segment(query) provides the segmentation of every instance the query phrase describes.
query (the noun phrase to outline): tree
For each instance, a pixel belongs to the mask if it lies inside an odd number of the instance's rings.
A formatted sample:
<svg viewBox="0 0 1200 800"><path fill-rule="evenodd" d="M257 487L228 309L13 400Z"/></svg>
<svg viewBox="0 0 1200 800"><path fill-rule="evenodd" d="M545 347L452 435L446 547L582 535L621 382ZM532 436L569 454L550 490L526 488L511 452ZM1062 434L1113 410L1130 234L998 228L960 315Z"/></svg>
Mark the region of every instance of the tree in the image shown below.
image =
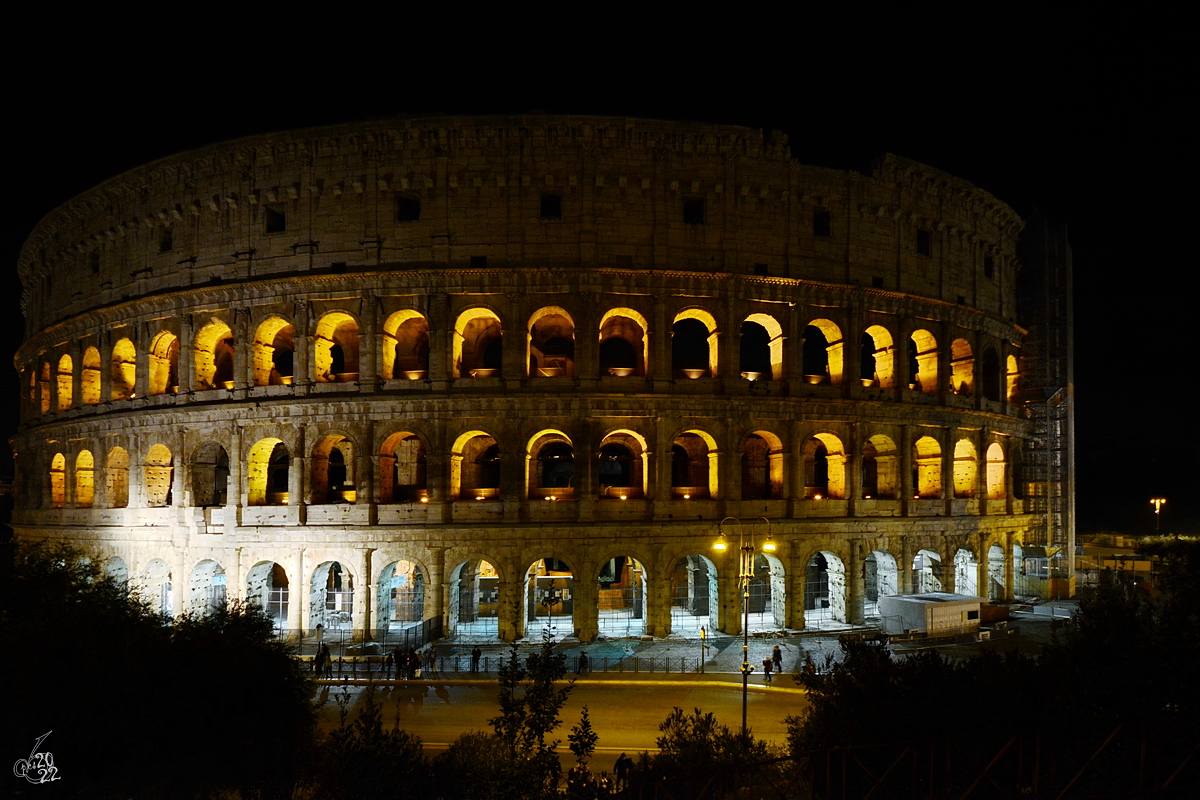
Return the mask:
<svg viewBox="0 0 1200 800"><path fill-rule="evenodd" d="M348 722L348 691L339 698L339 726L322 749L319 772L314 776L318 796L335 800L346 798L424 797L431 786L429 764L424 755L420 738L399 729L399 711L391 729L385 731L382 720L382 709L377 699L375 686L367 686L362 705L353 722Z"/></svg>

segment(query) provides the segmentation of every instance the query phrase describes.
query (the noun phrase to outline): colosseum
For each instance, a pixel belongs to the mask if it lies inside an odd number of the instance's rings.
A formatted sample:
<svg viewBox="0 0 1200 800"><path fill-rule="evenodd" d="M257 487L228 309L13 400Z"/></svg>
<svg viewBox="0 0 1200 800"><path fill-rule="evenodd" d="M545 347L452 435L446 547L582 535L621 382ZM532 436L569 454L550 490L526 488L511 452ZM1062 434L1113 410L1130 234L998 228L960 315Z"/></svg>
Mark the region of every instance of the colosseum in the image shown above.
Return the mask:
<svg viewBox="0 0 1200 800"><path fill-rule="evenodd" d="M423 622L441 634L516 640L548 627L579 639L743 631L738 541L753 547L749 626L756 631L869 622L882 595L939 590L1003 599L1044 590L1022 549L1034 541L1042 517L1026 508L1019 468L1034 431L1018 390L1026 337L1017 312L1017 240L1024 223L1007 205L964 180L889 154L864 173L808 166L793 161L783 135L730 126L579 116L404 118L256 136L164 158L109 180L50 213L31 234L18 261L28 333L14 360L22 382L14 529L19 537L63 540L87 547L165 613L199 612L235 597L263 605L283 633L338 629L381 639ZM736 546L715 550L720 533Z"/></svg>

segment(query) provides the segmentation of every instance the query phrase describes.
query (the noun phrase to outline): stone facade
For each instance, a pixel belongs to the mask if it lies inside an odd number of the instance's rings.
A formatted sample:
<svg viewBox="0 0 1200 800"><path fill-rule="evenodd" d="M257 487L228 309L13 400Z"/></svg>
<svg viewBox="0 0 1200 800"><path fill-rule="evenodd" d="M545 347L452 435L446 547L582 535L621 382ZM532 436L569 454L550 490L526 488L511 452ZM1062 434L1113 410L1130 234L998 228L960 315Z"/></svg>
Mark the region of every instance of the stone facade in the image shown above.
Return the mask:
<svg viewBox="0 0 1200 800"><path fill-rule="evenodd" d="M737 552L712 550L719 529L771 537L777 550L759 555L762 624L803 628L806 610L860 623L880 594L938 589L1009 598L1022 579L1020 544L1039 521L1024 511L1017 474L1029 424L1017 396L1023 330L1015 324L1018 218L1005 204L958 178L888 155L867 175L800 165L789 158L785 137L734 127L589 117L418 118L258 136L163 159L101 184L48 215L29 238L19 264L29 335L14 358L23 386L15 528L20 536L66 539L93 548L153 600L176 613L235 596L268 604L290 630L327 622L379 632L417 617L440 617L449 631L488 615L499 638L522 637L555 601L584 641L603 633L612 608L642 633L661 637L700 617L727 632L741 631Z"/></svg>

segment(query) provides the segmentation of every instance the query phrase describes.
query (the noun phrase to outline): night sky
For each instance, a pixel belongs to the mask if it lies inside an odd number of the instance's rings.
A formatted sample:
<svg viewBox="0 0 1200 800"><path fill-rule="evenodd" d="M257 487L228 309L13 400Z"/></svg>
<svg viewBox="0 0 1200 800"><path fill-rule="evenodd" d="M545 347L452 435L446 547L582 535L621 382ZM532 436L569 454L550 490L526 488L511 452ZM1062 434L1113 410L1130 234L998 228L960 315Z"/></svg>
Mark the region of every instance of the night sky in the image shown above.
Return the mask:
<svg viewBox="0 0 1200 800"><path fill-rule="evenodd" d="M1183 21L1159 20L1153 30L1124 20L994 18L999 6L985 19L914 18L905 10L841 20L765 16L743 30L732 24L690 29L619 16L619 7L587 7L587 20L565 5L539 29L508 15L466 24L452 19L375 18L364 11L352 24L316 17L285 24L269 15L254 19L194 5L178 14L206 15L203 20L111 15L30 23L5 53L7 176L4 307L11 351L23 337L15 263L22 243L41 217L75 195L126 169L191 148L268 131L411 114L577 113L729 123L785 132L794 158L804 163L860 171L885 151L911 158L970 181L1028 216L1035 211L1068 227L1074 258L1079 532L1153 530L1150 496L1164 495L1163 530L1198 532L1200 463L1187 407L1200 393L1200 351L1190 323L1200 284L1194 252L1184 244L1193 227L1195 168L1195 69L1182 38ZM0 425L8 436L17 427L17 374L0 371ZM12 472L6 453L0 476Z"/></svg>

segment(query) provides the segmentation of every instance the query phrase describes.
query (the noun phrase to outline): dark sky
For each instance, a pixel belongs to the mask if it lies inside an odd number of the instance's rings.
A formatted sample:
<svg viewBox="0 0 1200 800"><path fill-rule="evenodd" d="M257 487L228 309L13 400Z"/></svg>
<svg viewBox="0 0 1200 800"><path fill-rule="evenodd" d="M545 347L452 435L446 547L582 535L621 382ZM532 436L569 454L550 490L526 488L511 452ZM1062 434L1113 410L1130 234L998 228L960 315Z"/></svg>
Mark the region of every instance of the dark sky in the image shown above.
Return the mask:
<svg viewBox="0 0 1200 800"><path fill-rule="evenodd" d="M43 214L108 177L156 158L218 141L274 130L417 113L584 113L720 122L784 131L797 161L860 170L885 151L912 158L967 179L1028 215L1035 210L1068 227L1075 258L1076 376L1080 531L1152 526L1148 497L1165 494L1164 527L1197 528L1198 450L1186 447L1189 399L1199 393L1197 344L1184 333L1199 286L1193 249L1183 247L1197 200L1182 193L1194 186L1194 65L1182 36L1183 21L1160 20L1157 27L1075 18L915 18L905 9L853 19L765 17L747 26L679 27L681 20L626 19L616 9L588 8L597 19L571 18L565 5L562 18L531 26L511 15L465 24L453 18L310 18L286 24L273 16L252 19L194 7L202 19L102 16L68 22L53 18L6 52L6 140L8 157L6 319L15 346L21 335L15 262L23 240ZM3 372L0 426L15 430L16 374Z"/></svg>

